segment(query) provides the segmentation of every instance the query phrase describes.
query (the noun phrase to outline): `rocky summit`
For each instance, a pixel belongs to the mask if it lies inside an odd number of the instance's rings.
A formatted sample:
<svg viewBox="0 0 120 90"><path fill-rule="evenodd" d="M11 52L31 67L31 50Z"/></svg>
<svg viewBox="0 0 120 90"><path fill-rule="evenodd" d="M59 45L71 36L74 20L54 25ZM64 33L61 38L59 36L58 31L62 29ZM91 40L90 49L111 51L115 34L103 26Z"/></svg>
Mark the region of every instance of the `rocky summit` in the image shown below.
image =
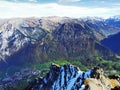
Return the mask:
<svg viewBox="0 0 120 90"><path fill-rule="evenodd" d="M100 90L120 90L120 77L118 76L111 76L109 77L105 75L103 69L99 67L96 67L92 69L88 70L84 72L79 69L78 67L71 65L69 65L59 66L55 64L51 64L49 72L42 78L39 78L35 80L27 87L26 88L25 90L97 90L95 89Z"/></svg>

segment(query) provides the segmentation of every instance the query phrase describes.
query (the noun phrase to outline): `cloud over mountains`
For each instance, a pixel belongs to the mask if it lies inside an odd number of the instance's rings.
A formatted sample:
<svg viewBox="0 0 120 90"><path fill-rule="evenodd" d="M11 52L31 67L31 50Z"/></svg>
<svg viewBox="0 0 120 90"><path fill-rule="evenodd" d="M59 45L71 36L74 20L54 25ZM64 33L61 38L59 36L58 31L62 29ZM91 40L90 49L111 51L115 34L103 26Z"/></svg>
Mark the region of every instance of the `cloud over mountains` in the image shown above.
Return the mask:
<svg viewBox="0 0 120 90"><path fill-rule="evenodd" d="M0 3L0 18L4 18L21 17L35 17L52 16L61 16L76 17L93 16L103 17L107 17L119 14L120 8L118 7L120 7L119 3L115 3L111 4L111 7L105 6L107 7L101 7L97 6L97 4L96 3L96 7L90 6L88 3L88 6L85 6L85 4L87 4L86 0L58 0L56 3L55 0L51 0L50 2L47 0L45 1L47 2L43 2L40 0L8 0L10 1L6 0L1 0ZM72 3L76 3L74 5L70 4L66 4L71 2ZM102 0L102 3L107 3L103 0ZM79 6L76 4L78 1ZM67 2L64 4L61 2ZM98 0L94 0L94 4L95 2L96 1ZM87 1L90 2L90 1L91 0ZM59 3L60 1L61 3Z"/></svg>

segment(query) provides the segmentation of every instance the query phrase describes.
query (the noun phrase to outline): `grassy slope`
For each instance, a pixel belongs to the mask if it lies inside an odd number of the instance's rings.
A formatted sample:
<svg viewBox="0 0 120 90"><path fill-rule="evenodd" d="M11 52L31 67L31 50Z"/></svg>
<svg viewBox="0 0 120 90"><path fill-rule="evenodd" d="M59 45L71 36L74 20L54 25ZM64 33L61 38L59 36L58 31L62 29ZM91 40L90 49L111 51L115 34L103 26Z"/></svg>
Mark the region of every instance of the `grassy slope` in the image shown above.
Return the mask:
<svg viewBox="0 0 120 90"><path fill-rule="evenodd" d="M63 60L55 60L46 62L42 64L36 64L31 67L33 67L40 70L44 69L49 70L50 65L53 63L60 65L60 66L66 64L72 64L79 67L81 71L82 69L84 71L90 68L94 68L93 67L98 65L98 66L102 67L105 71L108 71L105 73L110 74L119 74L120 76L120 71L119 73L120 69L120 60L119 62L115 62L111 60L98 59L96 63L95 61L95 65L91 64L90 66L84 66L81 62L77 60L73 61ZM115 73L114 70L117 70Z"/></svg>
<svg viewBox="0 0 120 90"><path fill-rule="evenodd" d="M33 65L33 67L40 70L41 69L49 69L50 65L53 63L57 64L61 66L67 64L72 64L77 66L80 67L81 70L86 70L86 67L85 66L80 63L82 62L76 61L71 61L73 62L66 60L52 60L54 61L49 61L42 64L37 64Z"/></svg>
<svg viewBox="0 0 120 90"><path fill-rule="evenodd" d="M119 61L117 62L110 60L106 60L98 58L96 58L96 61L92 62L93 63L86 65L88 66L83 65L79 60L72 60L74 61L69 60L65 60L61 59L57 60L50 60L45 62L41 64L40 63L31 65L26 65L25 67L35 68L39 70L44 70L42 69L49 70L50 65L53 63L60 65L60 66L66 64L72 64L79 67L81 71L82 69L84 71L90 68L94 68L93 67L98 65L99 66L103 68L103 69L108 71L110 72L107 74L111 74L111 72L110 71L115 70L119 71L117 72L116 73L119 73L120 74L119 70L120 72L120 57L120 56L117 56L117 59L118 57ZM11 75L15 73L16 72L20 71L22 67L11 66L11 68L10 66L7 70L8 75ZM4 76L5 74L4 73L6 72L0 72L0 77ZM88 62L90 61L86 62L86 63L90 63ZM115 71L114 73L115 75Z"/></svg>

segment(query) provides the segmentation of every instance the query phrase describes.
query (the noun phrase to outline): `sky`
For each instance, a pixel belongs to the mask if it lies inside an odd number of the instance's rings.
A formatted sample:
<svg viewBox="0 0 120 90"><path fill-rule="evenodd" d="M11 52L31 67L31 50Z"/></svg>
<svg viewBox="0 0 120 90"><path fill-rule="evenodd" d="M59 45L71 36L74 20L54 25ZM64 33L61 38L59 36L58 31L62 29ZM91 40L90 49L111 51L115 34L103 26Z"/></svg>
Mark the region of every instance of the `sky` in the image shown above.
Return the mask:
<svg viewBox="0 0 120 90"><path fill-rule="evenodd" d="M0 18L7 18L24 17L41 17L54 16L69 17L73 17L77 18L81 17L85 17L89 16L92 17L96 16L97 17L101 17L105 18L116 15L120 15L120 0L0 0Z"/></svg>

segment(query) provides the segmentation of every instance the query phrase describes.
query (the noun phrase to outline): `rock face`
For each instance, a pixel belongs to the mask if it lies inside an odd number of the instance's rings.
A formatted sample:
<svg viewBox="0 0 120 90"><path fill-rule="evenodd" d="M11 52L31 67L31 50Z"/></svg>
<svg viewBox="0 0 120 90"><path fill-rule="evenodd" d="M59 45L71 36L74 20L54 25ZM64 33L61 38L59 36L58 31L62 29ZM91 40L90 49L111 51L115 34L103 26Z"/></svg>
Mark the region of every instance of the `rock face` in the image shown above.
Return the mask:
<svg viewBox="0 0 120 90"><path fill-rule="evenodd" d="M104 74L103 70L100 68L94 68L92 73L91 74L91 78L89 78L85 80L85 84L87 85L87 89L90 90L95 90L97 87L97 90L110 90L112 87L111 83L108 81Z"/></svg>
<svg viewBox="0 0 120 90"><path fill-rule="evenodd" d="M71 65L58 66L54 64L53 63L50 67L50 70L47 75L42 78L40 78L36 80L25 89L26 90L97 90L95 89L100 90L116 90L118 89L114 89L120 86L120 83L115 79L113 79L117 81L112 83L116 84L115 85L113 88L113 86L111 82L109 81L112 79L107 79L109 78L105 76L103 70L100 68L94 68L85 72L79 70L79 68L75 66Z"/></svg>

